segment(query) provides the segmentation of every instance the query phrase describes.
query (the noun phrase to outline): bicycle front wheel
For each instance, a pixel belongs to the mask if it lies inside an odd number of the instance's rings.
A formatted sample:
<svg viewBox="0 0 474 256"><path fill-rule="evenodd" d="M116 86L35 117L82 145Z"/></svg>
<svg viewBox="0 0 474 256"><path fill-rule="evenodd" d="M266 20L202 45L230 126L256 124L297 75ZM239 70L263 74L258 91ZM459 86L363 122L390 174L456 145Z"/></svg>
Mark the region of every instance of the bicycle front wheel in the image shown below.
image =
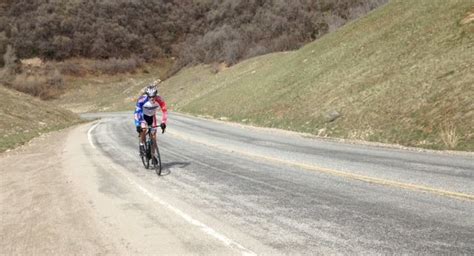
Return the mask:
<svg viewBox="0 0 474 256"><path fill-rule="evenodd" d="M152 159L153 168L154 168L158 176L160 176L162 172L162 166L161 159L158 147L156 144L153 145L154 149L154 153Z"/></svg>

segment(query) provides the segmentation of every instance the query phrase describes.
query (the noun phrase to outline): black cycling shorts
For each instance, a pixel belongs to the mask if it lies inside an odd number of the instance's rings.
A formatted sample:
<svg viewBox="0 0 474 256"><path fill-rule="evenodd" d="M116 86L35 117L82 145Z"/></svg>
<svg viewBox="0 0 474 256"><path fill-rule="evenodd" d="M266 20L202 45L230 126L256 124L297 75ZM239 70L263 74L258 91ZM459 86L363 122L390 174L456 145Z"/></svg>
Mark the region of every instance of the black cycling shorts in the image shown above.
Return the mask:
<svg viewBox="0 0 474 256"><path fill-rule="evenodd" d="M153 123L154 119L154 116L151 116L143 115L144 119L146 122L149 128L150 127L152 126L154 122Z"/></svg>

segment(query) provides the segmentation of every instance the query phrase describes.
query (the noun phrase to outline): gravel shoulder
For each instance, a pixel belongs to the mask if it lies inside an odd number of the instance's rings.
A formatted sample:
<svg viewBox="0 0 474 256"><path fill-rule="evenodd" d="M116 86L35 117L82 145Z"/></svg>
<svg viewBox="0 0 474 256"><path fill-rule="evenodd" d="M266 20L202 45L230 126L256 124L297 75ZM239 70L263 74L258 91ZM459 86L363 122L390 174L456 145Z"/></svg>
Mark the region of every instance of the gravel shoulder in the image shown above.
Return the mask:
<svg viewBox="0 0 474 256"><path fill-rule="evenodd" d="M109 254L121 253L116 247L97 227L97 222L85 198L81 198L76 192L71 179L65 175L62 160L63 151L65 144L64 139L73 128L47 134L34 139L24 146L0 155L1 176L0 183L0 203L1 207L0 216L1 221L0 230L0 255L59 255L72 254L76 255Z"/></svg>

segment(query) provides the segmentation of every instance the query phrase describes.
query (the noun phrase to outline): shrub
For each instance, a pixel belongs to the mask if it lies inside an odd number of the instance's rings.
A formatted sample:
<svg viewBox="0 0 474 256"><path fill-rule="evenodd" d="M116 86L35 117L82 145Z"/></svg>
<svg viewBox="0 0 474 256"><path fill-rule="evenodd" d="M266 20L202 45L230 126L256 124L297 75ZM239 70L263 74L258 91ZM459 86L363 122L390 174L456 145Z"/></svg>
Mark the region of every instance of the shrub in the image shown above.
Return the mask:
<svg viewBox="0 0 474 256"><path fill-rule="evenodd" d="M11 72L15 73L20 71L21 66L19 61L16 55L14 48L10 45L8 45L5 53L3 56L4 63L5 69L6 69Z"/></svg>
<svg viewBox="0 0 474 256"><path fill-rule="evenodd" d="M7 39L6 34L3 30L3 32L0 32L0 56L4 56L7 50L8 38ZM3 67L5 62L4 63L4 58L0 58L0 67Z"/></svg>
<svg viewBox="0 0 474 256"><path fill-rule="evenodd" d="M267 48L261 45L257 45L249 49L244 57L244 58L248 58L256 56L265 54L269 52L271 52Z"/></svg>
<svg viewBox="0 0 474 256"><path fill-rule="evenodd" d="M80 76L86 74L87 71L81 64L69 61L65 61L63 62L62 62L57 65L59 69L61 74L75 76Z"/></svg>
<svg viewBox="0 0 474 256"><path fill-rule="evenodd" d="M8 86L14 89L40 98L46 100L57 98L63 91L64 87L64 82L63 78L61 74L58 69L48 66L41 70L28 70L28 72L17 74L15 76L11 82L7 83Z"/></svg>
<svg viewBox="0 0 474 256"><path fill-rule="evenodd" d="M61 90L63 89L64 85L64 80L59 70L55 69L47 76L47 84L51 87Z"/></svg>
<svg viewBox="0 0 474 256"><path fill-rule="evenodd" d="M44 100L52 99L56 98L61 94L61 90L57 84L51 85L48 77L37 75L31 75L21 74L17 75L12 84L12 88L25 93L35 96L39 97Z"/></svg>
<svg viewBox="0 0 474 256"><path fill-rule="evenodd" d="M320 0L268 1L227 0L215 1L171 0L163 1L135 0L97 1L80 0L58 1L41 1L15 0L0 4L0 31L6 31L7 41L15 47L20 58L39 57L58 60L74 57L104 59L117 58L101 65L109 73L114 73L121 69L129 70L130 63L123 63L122 59L127 59L134 55L139 56L147 61L160 57L179 56L180 66L202 62L208 63L225 61L230 64L234 63L247 56L252 56L269 51L278 51L294 49L321 36L329 30L333 30L348 20L360 16L389 0Z"/></svg>

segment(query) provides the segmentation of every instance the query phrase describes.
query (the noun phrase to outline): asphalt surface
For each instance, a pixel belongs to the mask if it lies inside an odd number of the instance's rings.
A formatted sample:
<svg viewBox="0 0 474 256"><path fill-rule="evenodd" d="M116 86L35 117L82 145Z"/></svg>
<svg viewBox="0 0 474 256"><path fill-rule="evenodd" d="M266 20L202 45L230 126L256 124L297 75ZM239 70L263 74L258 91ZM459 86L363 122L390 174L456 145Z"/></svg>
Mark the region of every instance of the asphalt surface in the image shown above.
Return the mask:
<svg viewBox="0 0 474 256"><path fill-rule="evenodd" d="M218 242L226 244L239 254L420 254L458 254L474 255L474 154L450 154L351 144L311 138L288 132L250 127L189 117L174 113L170 114L167 132L159 135L159 143L165 174L159 178L152 170L144 169L138 156L138 140L133 124L133 116L129 113L111 113L106 114L88 114L87 118L102 117L90 131L90 143L114 163L124 168L120 170L134 180L133 184L153 189L145 191L151 202L155 193L180 214L184 213L213 231L202 232L202 236L214 236ZM102 181L104 187L113 187L113 181Z"/></svg>

